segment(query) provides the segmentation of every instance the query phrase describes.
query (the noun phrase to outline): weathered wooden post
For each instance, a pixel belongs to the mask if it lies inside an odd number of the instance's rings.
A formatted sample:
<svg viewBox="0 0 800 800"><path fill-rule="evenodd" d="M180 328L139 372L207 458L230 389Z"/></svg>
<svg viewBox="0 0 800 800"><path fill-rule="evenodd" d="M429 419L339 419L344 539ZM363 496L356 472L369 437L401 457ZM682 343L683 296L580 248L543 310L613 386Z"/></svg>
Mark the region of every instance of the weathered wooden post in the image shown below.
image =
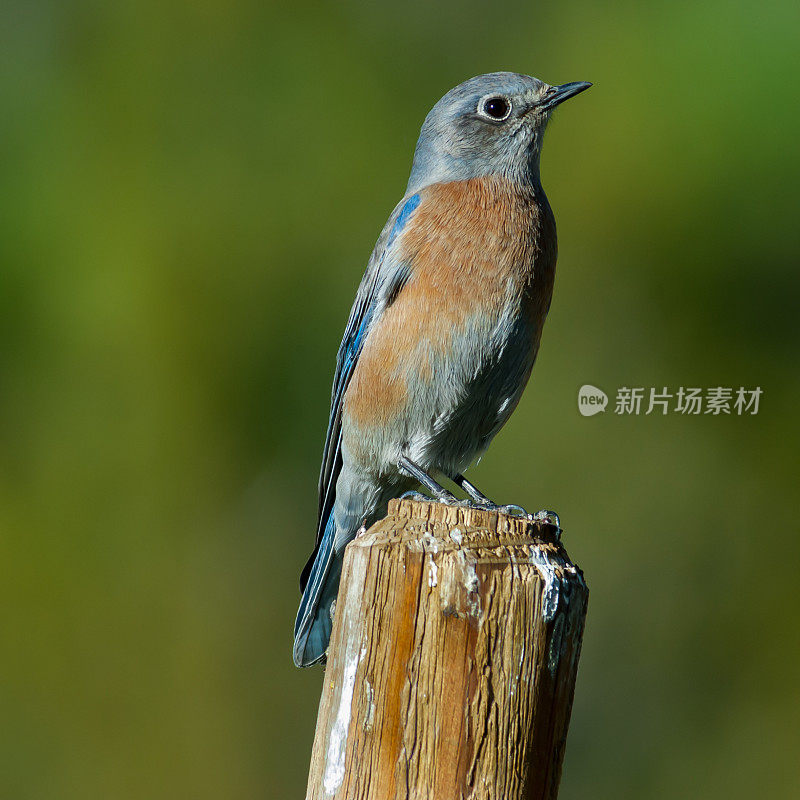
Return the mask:
<svg viewBox="0 0 800 800"><path fill-rule="evenodd" d="M318 717L306 800L551 800L557 796L589 591L579 570L571 564L552 524L452 505L406 499L390 502L388 516L355 539L347 548Z"/></svg>

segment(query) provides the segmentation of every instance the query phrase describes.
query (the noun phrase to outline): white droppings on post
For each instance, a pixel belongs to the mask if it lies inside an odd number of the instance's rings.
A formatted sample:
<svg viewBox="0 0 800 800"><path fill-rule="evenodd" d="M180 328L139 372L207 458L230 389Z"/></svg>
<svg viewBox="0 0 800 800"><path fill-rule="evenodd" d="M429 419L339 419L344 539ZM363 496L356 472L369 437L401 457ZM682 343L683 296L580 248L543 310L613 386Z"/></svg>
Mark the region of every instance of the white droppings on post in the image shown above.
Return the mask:
<svg viewBox="0 0 800 800"><path fill-rule="evenodd" d="M337 712L329 736L323 779L323 787L326 794L331 795L335 794L344 779L347 738L351 720L352 704L358 666L367 652L367 643L361 631L359 620L347 614L358 607L359 594L363 583L363 576L357 575L355 568L347 587L347 593L342 610L343 617L340 622L345 626L345 634L343 644L343 675L341 692ZM359 563L358 568L364 569L364 565Z"/></svg>
<svg viewBox="0 0 800 800"><path fill-rule="evenodd" d="M364 724L364 730L371 730L373 726L374 717L376 706L374 698L374 691L370 682L365 677L364 684L368 706L368 712Z"/></svg>
<svg viewBox="0 0 800 800"><path fill-rule="evenodd" d="M468 560L464 557L463 562L465 570L464 579L464 585L468 593L468 606L470 615L482 622L482 614L479 591L480 589L480 580L478 577L474 561Z"/></svg>
<svg viewBox="0 0 800 800"><path fill-rule="evenodd" d="M454 528L449 534L451 538L456 544L461 545L463 541L463 535L459 528Z"/></svg>
<svg viewBox="0 0 800 800"><path fill-rule="evenodd" d="M432 554L429 554L429 567L428 584L431 588L436 586L437 584L438 566L434 560Z"/></svg>
<svg viewBox="0 0 800 800"><path fill-rule="evenodd" d="M556 565L551 562L546 555L542 553L538 547L534 546L531 552L530 560L539 573L544 583L542 594L542 616L545 622L552 621L558 608L560 587L561 580L556 573Z"/></svg>
<svg viewBox="0 0 800 800"><path fill-rule="evenodd" d="M480 581L476 569L476 563L473 558L469 557L466 551L459 549L450 552L449 556L443 564L442 575L440 579L440 599L442 610L447 611L458 610L480 621L483 619L479 592L480 588Z"/></svg>
<svg viewBox="0 0 800 800"><path fill-rule="evenodd" d="M414 552L429 552L438 553L441 541L429 531L423 529L415 539L408 543L408 550Z"/></svg>
<svg viewBox="0 0 800 800"><path fill-rule="evenodd" d="M355 653L346 663L344 669L342 688L338 712L330 736L325 770L323 782L326 794L334 795L342 783L345 772L345 759L347 736L350 724L353 695L357 668L366 653L366 647L363 647L359 653Z"/></svg>

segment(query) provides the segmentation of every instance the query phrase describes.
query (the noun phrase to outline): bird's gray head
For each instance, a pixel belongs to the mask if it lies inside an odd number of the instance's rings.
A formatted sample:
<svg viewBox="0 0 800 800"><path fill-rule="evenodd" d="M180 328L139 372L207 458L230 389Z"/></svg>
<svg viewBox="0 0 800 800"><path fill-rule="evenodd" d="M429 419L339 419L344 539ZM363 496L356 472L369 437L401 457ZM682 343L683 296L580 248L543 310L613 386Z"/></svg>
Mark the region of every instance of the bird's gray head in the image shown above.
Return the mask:
<svg viewBox="0 0 800 800"><path fill-rule="evenodd" d="M496 72L471 78L453 89L437 102L425 119L416 148L407 194L411 194L432 183L469 179L492 174L503 175L514 180L538 182L539 156L544 131L551 112L558 104L591 86L585 82L551 86L531 76L507 72Z"/></svg>

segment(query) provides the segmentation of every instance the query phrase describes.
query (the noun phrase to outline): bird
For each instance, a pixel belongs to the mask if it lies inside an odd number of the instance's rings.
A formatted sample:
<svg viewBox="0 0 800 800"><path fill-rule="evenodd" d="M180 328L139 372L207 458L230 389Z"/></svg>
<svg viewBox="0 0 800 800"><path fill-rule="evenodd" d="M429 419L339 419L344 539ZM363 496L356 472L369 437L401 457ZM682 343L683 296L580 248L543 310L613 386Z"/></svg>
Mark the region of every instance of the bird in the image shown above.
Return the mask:
<svg viewBox="0 0 800 800"><path fill-rule="evenodd" d="M486 508L499 508L463 474L480 457L516 407L531 373L552 298L557 252L556 222L540 181L539 163L545 129L554 107L592 86L587 81L550 85L534 77L512 72L496 72L473 77L447 92L426 115L416 146L407 188L381 232L359 285L336 359L329 419L319 479L318 527L314 550L300 576L301 600L294 628L293 662L300 667L325 662L345 548L359 530L385 516L389 500L422 486L438 501L455 501L442 478L461 488L473 504Z"/></svg>

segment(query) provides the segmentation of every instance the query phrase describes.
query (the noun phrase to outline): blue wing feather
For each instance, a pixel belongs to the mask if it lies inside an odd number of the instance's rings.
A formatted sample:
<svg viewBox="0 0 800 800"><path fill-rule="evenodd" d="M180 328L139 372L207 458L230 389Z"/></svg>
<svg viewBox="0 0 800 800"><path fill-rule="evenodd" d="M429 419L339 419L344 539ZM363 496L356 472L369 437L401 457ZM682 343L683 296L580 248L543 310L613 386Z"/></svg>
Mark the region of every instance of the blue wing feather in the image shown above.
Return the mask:
<svg viewBox="0 0 800 800"><path fill-rule="evenodd" d="M300 588L304 590L322 542L335 498L335 486L341 467L341 418L343 398L372 323L395 297L410 275L409 266L393 253L395 241L410 219L421 201L418 193L401 202L392 213L377 242L358 290L338 352L332 390L331 407L319 479L319 501L317 535L314 551L301 573Z"/></svg>

